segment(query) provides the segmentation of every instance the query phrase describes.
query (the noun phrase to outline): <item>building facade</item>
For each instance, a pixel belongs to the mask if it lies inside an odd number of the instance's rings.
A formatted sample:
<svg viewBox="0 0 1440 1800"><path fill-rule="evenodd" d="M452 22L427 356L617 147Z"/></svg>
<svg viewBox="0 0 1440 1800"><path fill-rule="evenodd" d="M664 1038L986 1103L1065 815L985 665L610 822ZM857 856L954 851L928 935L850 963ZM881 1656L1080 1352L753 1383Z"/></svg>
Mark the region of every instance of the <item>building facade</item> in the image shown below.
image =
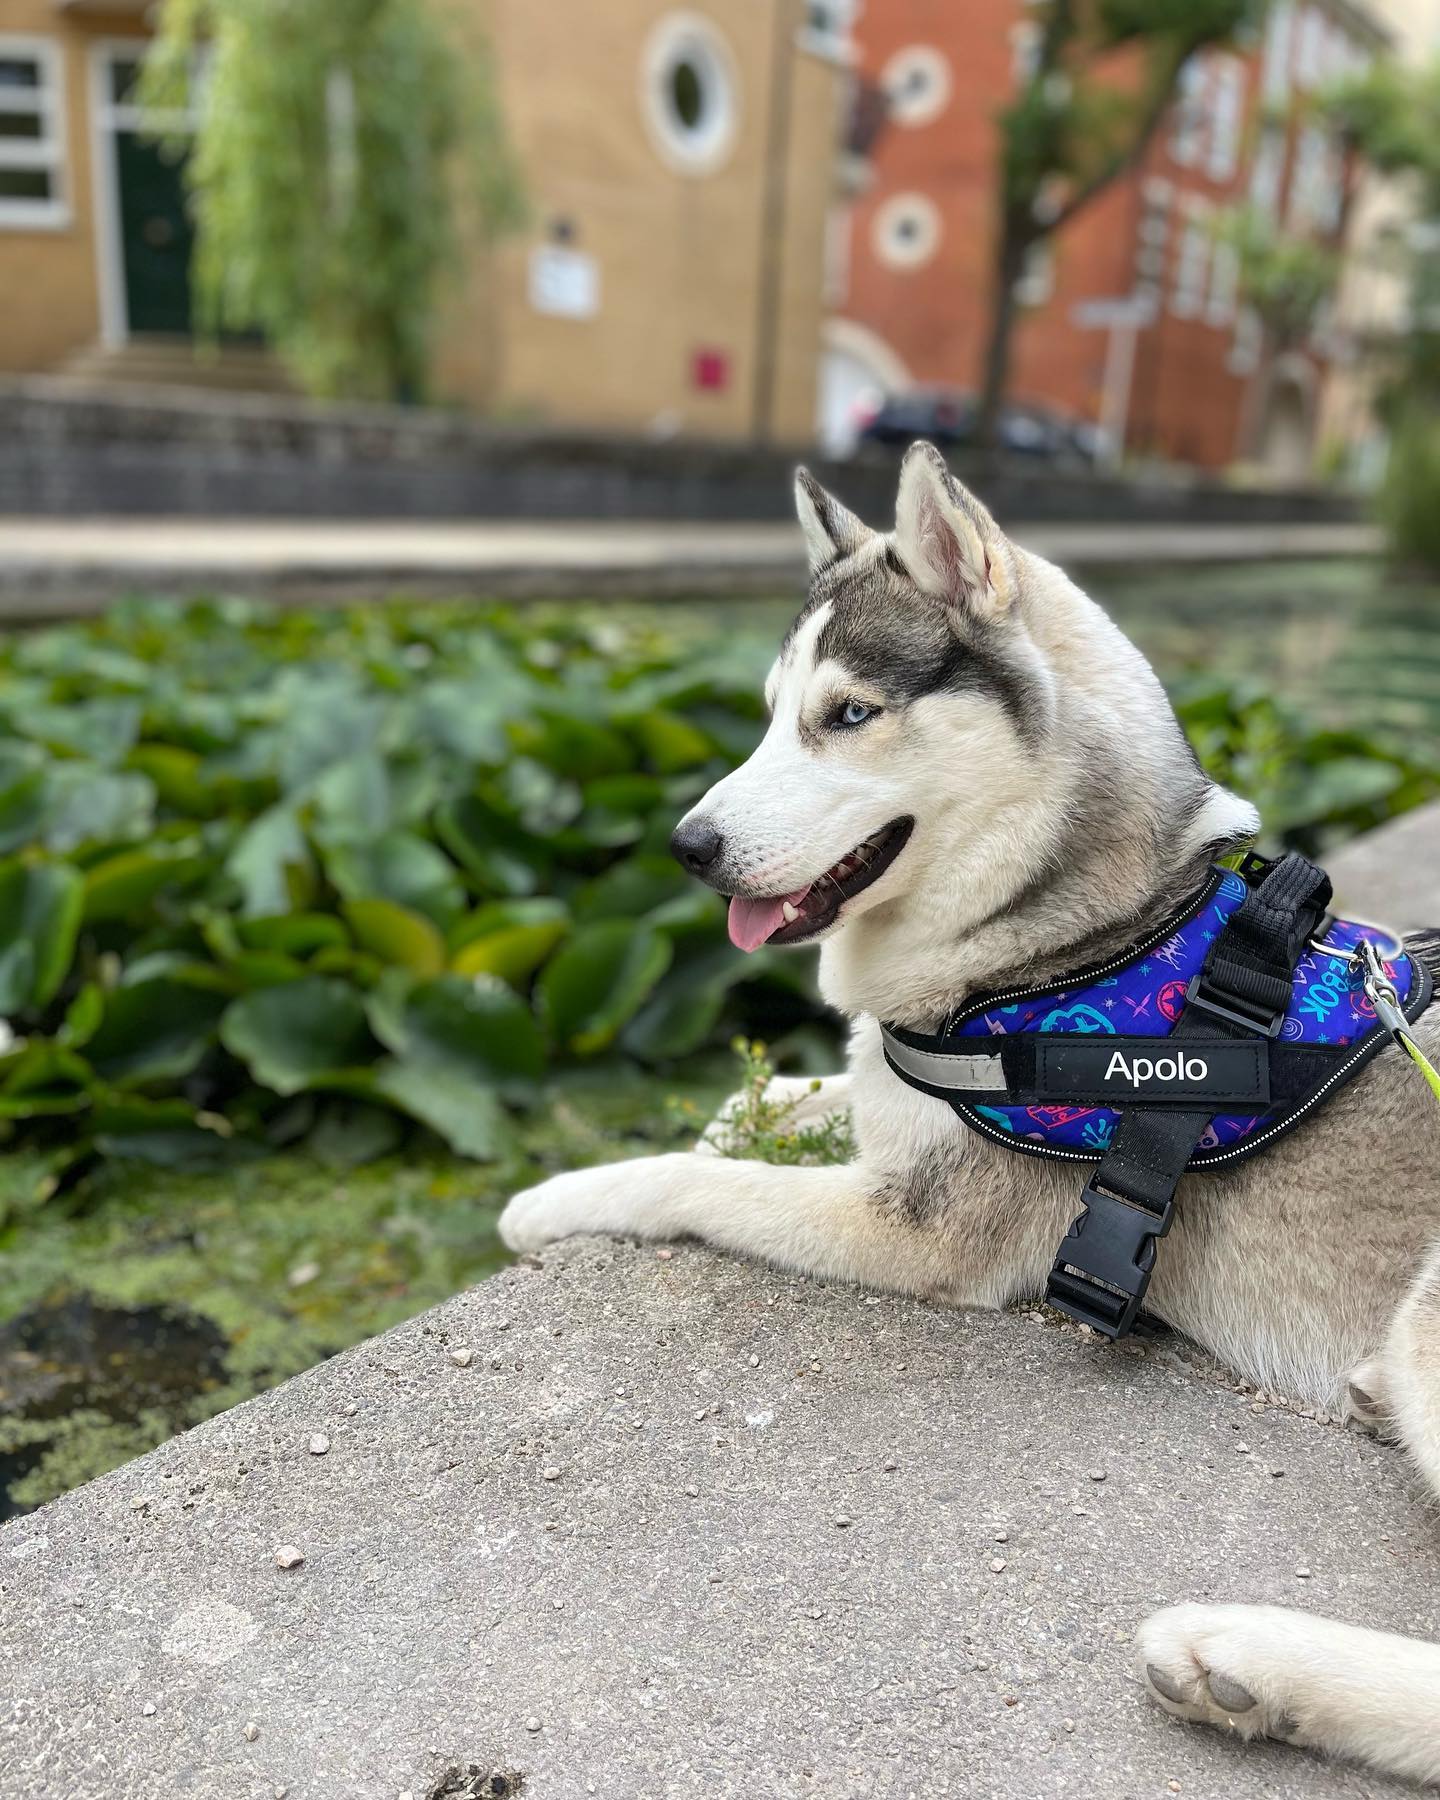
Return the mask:
<svg viewBox="0 0 1440 1800"><path fill-rule="evenodd" d="M512 417L589 428L799 441L811 434L821 325L824 246L844 77L843 44L801 1L608 0L603 9L581 0L476 0L472 20L487 33L531 214L528 230L473 260L452 302L438 365L437 395ZM139 0L0 0L0 373L153 371L162 345L172 374L186 375L191 235L180 169L147 140L132 90L149 8Z"/></svg>
<svg viewBox="0 0 1440 1800"><path fill-rule="evenodd" d="M1361 168L1350 208L1347 257L1335 301L1336 362L1322 397L1321 440L1345 446L1348 471L1369 486L1383 473L1388 440L1376 403L1402 366L1402 343L1411 326L1414 195L1408 182ZM1440 56L1440 0L1369 0L1370 8L1390 33L1393 55L1413 67L1425 67Z"/></svg>
<svg viewBox="0 0 1440 1800"><path fill-rule="evenodd" d="M1012 399L1103 425L1113 452L1149 454L1210 468L1250 459L1288 476L1306 472L1319 445L1321 393L1333 351L1322 320L1304 343L1277 350L1239 294L1237 255L1214 230L1221 212L1251 204L1285 231L1340 246L1353 171L1337 140L1291 104L1381 51L1387 36L1371 14L1346 0L1275 0L1260 36L1192 59L1172 108L1143 157L1041 249L1023 279L1010 382ZM821 409L833 437L861 385L936 384L974 392L979 387L989 323L998 146L996 115L1031 73L1040 24L1024 0L974 0L962 10L938 0L870 0L853 20L861 92L879 96L884 120L865 149L863 172L836 233L847 245L833 286Z"/></svg>

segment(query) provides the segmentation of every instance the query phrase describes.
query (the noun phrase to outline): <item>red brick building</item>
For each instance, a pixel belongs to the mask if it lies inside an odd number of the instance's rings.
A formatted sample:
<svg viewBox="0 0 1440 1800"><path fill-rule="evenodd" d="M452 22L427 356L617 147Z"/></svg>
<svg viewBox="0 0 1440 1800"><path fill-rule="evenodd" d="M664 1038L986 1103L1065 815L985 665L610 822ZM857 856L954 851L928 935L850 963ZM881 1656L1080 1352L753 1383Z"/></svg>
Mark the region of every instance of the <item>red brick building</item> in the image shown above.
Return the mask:
<svg viewBox="0 0 1440 1800"><path fill-rule="evenodd" d="M1301 351L1264 355L1260 323L1237 299L1235 253L1214 236L1218 211L1250 201L1286 230L1339 241L1350 174L1339 145L1320 125L1286 123L1293 101L1368 59L1384 42L1382 30L1353 0L1274 0L1262 34L1230 48L1203 53L1187 66L1178 99L1138 168L1117 180L1047 245L1024 277L1009 389L1012 398L1105 426L1113 446L1213 468L1249 457L1295 475L1313 459L1319 394L1330 349L1323 328ZM822 427L835 440L863 390L935 384L972 392L979 387L988 327L998 144L995 116L1029 74L1041 29L1033 7L1016 0L867 0L852 16L859 101L850 197L837 217Z"/></svg>

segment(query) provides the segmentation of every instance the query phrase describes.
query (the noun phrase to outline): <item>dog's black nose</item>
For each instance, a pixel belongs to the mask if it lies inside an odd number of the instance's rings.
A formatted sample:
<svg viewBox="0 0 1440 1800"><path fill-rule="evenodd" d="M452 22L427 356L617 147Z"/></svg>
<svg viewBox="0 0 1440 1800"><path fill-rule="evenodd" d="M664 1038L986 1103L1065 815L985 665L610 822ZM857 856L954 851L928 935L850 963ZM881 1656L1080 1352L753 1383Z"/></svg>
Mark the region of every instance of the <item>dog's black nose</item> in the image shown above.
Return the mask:
<svg viewBox="0 0 1440 1800"><path fill-rule="evenodd" d="M716 860L722 850L723 840L721 834L702 821L688 820L678 825L670 840L670 851L690 872L699 874Z"/></svg>

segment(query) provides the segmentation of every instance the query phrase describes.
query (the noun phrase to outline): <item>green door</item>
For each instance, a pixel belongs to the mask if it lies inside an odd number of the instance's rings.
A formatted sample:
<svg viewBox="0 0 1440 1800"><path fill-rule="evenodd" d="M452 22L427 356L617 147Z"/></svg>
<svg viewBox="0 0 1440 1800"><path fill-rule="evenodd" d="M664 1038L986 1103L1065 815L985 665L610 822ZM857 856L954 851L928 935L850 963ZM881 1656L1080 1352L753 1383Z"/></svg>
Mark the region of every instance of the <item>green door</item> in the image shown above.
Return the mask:
<svg viewBox="0 0 1440 1800"><path fill-rule="evenodd" d="M131 335L146 334L189 335L191 330L190 264L194 235L185 200L182 175L183 159L172 159L160 147L125 129L115 132L115 157L119 191L121 239L128 328Z"/></svg>

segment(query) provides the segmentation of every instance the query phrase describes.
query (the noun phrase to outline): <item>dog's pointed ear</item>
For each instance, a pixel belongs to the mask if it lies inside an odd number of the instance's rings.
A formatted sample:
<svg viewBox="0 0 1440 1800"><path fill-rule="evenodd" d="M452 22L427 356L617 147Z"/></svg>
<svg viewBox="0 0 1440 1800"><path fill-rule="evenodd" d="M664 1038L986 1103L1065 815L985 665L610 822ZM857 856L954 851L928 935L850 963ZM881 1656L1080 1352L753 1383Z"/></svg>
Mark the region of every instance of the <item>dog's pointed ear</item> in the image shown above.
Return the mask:
<svg viewBox="0 0 1440 1800"><path fill-rule="evenodd" d="M988 511L951 476L940 452L924 440L912 443L901 466L894 537L895 549L918 585L941 599L985 611L1003 610L1010 602L1013 586L1008 544Z"/></svg>
<svg viewBox="0 0 1440 1800"><path fill-rule="evenodd" d="M803 466L797 469L795 479L795 499L797 514L806 538L811 575L817 573L823 568L860 548L871 534L863 522L824 489Z"/></svg>

